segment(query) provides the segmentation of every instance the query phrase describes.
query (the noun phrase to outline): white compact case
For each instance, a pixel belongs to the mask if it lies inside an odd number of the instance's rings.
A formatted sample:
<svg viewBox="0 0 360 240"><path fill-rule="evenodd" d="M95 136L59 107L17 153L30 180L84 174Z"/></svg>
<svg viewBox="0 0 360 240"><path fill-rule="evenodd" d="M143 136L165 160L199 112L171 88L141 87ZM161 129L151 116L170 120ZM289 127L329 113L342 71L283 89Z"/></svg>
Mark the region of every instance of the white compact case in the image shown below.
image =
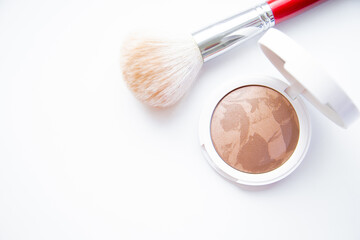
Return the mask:
<svg viewBox="0 0 360 240"><path fill-rule="evenodd" d="M267 57L272 63L282 74L287 79L289 83L271 77L261 76L245 77L227 85L216 93L205 108L201 117L199 130L201 146L204 154L211 166L220 174L229 180L243 185L258 186L270 184L282 179L296 169L303 159L306 154L310 142L311 130L310 120L303 101L300 96L304 97L326 116L340 126L345 128L359 116L359 111L348 96L345 93L317 63L300 46L287 36L278 30L270 29L259 41L259 46ZM226 95L235 90L247 86L261 86L269 88L278 92L290 102L297 115L299 130L298 141L295 149L287 160L280 166L270 171L262 173L252 173L241 171L231 166L221 158L214 145L211 134L211 124L214 112L219 103Z"/></svg>

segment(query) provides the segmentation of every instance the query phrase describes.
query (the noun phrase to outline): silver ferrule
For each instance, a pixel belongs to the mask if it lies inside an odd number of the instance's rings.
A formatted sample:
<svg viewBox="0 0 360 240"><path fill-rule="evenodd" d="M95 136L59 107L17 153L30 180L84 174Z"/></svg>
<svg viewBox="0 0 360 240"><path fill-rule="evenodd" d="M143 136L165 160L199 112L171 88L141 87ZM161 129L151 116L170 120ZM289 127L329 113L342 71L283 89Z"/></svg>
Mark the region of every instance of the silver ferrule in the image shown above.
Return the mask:
<svg viewBox="0 0 360 240"><path fill-rule="evenodd" d="M204 62L205 62L229 50L244 41L266 30L275 25L275 20L271 9L267 3L264 3L253 8L216 23L192 34L201 52Z"/></svg>

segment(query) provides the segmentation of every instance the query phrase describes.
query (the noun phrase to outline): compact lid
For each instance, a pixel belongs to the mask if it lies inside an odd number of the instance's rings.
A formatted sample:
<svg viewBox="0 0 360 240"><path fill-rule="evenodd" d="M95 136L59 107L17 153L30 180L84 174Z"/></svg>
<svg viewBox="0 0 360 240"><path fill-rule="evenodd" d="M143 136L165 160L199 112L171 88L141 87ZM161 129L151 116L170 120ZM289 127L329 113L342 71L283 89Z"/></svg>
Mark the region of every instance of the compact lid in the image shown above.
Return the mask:
<svg viewBox="0 0 360 240"><path fill-rule="evenodd" d="M285 91L290 97L295 98L300 94L302 95L320 111L335 123L345 128L349 126L351 123L359 117L359 112L357 108L350 98L346 94L313 58L301 47L294 41L282 32L274 29L269 29L258 42L262 50L267 57L289 82L291 86Z"/></svg>

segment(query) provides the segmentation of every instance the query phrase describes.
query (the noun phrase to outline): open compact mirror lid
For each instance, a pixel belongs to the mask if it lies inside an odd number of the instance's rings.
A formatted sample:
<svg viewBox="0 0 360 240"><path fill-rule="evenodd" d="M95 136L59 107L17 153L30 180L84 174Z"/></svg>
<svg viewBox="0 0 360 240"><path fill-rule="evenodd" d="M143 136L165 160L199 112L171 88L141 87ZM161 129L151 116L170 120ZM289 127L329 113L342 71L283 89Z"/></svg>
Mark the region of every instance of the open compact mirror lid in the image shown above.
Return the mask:
<svg viewBox="0 0 360 240"><path fill-rule="evenodd" d="M359 111L353 102L341 88L311 56L299 45L285 34L275 29L269 29L258 42L261 49L267 57L289 82L290 86L285 91L293 100L301 94L321 112L335 123L342 127L346 128L359 117Z"/></svg>

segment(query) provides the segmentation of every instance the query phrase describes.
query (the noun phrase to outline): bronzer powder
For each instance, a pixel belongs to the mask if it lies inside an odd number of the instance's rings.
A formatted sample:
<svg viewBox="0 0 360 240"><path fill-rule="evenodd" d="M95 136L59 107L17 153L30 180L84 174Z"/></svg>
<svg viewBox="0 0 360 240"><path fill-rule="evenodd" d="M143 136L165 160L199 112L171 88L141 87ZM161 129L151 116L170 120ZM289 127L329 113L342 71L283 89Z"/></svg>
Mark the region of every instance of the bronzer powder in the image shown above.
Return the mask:
<svg viewBox="0 0 360 240"><path fill-rule="evenodd" d="M223 161L232 167L240 171L248 173L256 174L269 172L279 167L287 161L293 153L297 145L299 137L299 121L296 113L293 107L287 99L280 93L270 88L258 85L250 85L235 89L229 93L219 102L214 111L212 116L210 129L212 142L217 152Z"/></svg>

